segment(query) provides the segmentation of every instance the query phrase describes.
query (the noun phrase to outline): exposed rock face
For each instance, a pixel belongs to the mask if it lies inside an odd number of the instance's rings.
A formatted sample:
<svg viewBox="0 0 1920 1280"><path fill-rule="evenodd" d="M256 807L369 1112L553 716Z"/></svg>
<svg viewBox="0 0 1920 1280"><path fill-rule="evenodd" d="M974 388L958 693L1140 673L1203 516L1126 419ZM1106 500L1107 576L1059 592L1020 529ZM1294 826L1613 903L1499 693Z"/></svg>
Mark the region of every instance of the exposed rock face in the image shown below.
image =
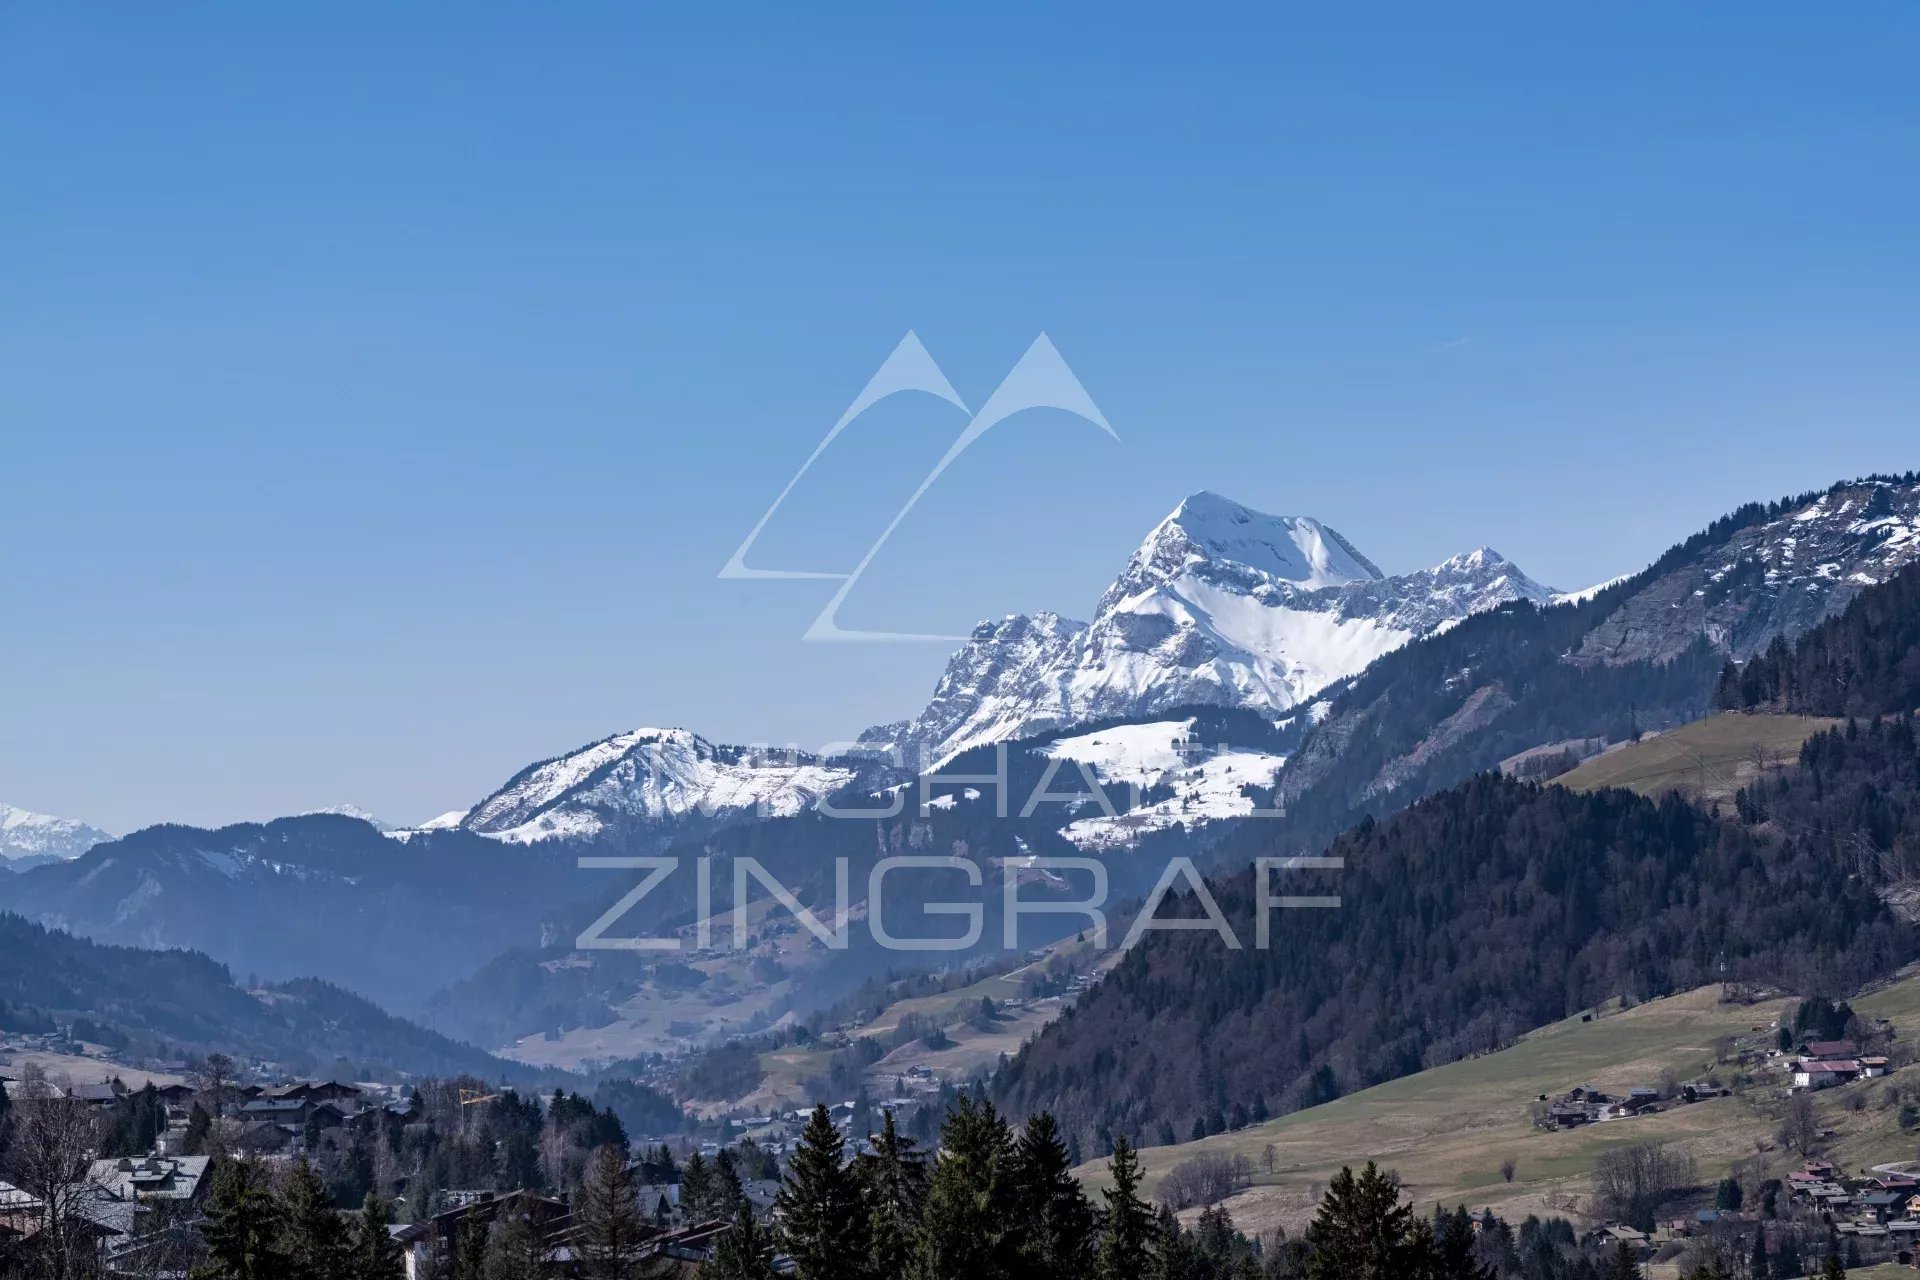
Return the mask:
<svg viewBox="0 0 1920 1280"><path fill-rule="evenodd" d="M1875 481L1839 486L1799 509L1745 529L1637 592L1585 637L1574 660L1614 664L1671 660L1702 637L1734 659L1744 660L1765 649L1776 637L1793 637L1842 610L1865 588L1879 584L1920 555L1920 485Z"/></svg>

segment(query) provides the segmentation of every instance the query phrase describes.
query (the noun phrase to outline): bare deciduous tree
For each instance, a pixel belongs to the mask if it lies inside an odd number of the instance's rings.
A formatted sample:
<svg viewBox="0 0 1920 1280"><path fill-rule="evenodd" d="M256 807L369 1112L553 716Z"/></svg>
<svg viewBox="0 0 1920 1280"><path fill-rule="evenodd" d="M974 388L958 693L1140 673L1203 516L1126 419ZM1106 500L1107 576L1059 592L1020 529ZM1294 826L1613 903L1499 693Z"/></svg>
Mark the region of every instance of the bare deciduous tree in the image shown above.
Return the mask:
<svg viewBox="0 0 1920 1280"><path fill-rule="evenodd" d="M1812 1154L1819 1141L1821 1132L1817 1113L1811 1093L1803 1092L1796 1094L1790 1099L1778 1133L1779 1142L1803 1156Z"/></svg>
<svg viewBox="0 0 1920 1280"><path fill-rule="evenodd" d="M1648 1143L1613 1149L1602 1153L1595 1162L1593 1177L1596 1197L1609 1213L1624 1219L1647 1219L1660 1203L1692 1183L1694 1174L1693 1158L1680 1149Z"/></svg>
<svg viewBox="0 0 1920 1280"><path fill-rule="evenodd" d="M1499 1171L1505 1183L1513 1183L1517 1172L1517 1160L1509 1155L1500 1162Z"/></svg>
<svg viewBox="0 0 1920 1280"><path fill-rule="evenodd" d="M8 1140L2 1167L6 1179L39 1203L33 1212L38 1219L34 1248L45 1280L70 1280L93 1272L94 1232L82 1209L101 1194L88 1177L99 1136L96 1120L87 1104L67 1096L37 1065L27 1064L12 1092Z"/></svg>
<svg viewBox="0 0 1920 1280"><path fill-rule="evenodd" d="M216 1121L223 1117L229 1089L236 1083L233 1060L225 1054L215 1052L206 1056L191 1074L192 1083L198 1091L208 1096L210 1101L209 1112Z"/></svg>

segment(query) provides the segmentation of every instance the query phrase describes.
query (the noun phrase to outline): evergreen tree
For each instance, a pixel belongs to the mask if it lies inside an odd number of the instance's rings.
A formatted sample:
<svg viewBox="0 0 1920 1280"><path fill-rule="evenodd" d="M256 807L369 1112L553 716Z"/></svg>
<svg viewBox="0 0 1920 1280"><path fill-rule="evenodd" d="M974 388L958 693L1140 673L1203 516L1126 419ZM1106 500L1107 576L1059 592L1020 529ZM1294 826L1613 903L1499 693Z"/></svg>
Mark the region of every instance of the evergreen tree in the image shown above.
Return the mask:
<svg viewBox="0 0 1920 1280"><path fill-rule="evenodd" d="M524 1214L498 1217L488 1235L486 1255L482 1275L485 1280L542 1280L544 1249L539 1233Z"/></svg>
<svg viewBox="0 0 1920 1280"><path fill-rule="evenodd" d="M776 1280L773 1268L774 1239L756 1220L749 1205L742 1204L735 1215L731 1229L717 1240L712 1258L699 1269L699 1280Z"/></svg>
<svg viewBox="0 0 1920 1280"><path fill-rule="evenodd" d="M793 1259L798 1280L842 1280L853 1261L864 1256L864 1226L858 1189L852 1174L843 1161L844 1143L824 1105L816 1107L794 1153L777 1201L784 1250Z"/></svg>
<svg viewBox="0 0 1920 1280"><path fill-rule="evenodd" d="M454 1257L453 1280L485 1280L485 1269L488 1247L489 1225L476 1206L463 1214L458 1227Z"/></svg>
<svg viewBox="0 0 1920 1280"><path fill-rule="evenodd" d="M1141 1176L1138 1158L1124 1137L1115 1139L1110 1165L1113 1187L1103 1191L1106 1213L1097 1253L1096 1274L1100 1280L1146 1280L1156 1234L1155 1218L1138 1193Z"/></svg>
<svg viewBox="0 0 1920 1280"><path fill-rule="evenodd" d="M347 1270L352 1244L350 1229L333 1206L323 1181L303 1157L293 1164L282 1193L282 1247L288 1280L338 1280Z"/></svg>
<svg viewBox="0 0 1920 1280"><path fill-rule="evenodd" d="M1411 1209L1400 1203L1399 1181L1370 1162L1358 1177L1347 1167L1332 1179L1306 1235L1313 1250L1307 1280L1400 1280L1413 1272L1419 1261L1419 1252L1412 1239L1413 1221Z"/></svg>
<svg viewBox="0 0 1920 1280"><path fill-rule="evenodd" d="M196 1156L205 1154L206 1145L211 1128L212 1116L196 1101L192 1107L183 1139L183 1152L188 1155Z"/></svg>
<svg viewBox="0 0 1920 1280"><path fill-rule="evenodd" d="M1626 1242L1620 1241L1608 1259L1602 1280L1643 1280L1643 1273ZM1712 1274L1704 1271L1696 1271L1694 1275L1705 1280L1712 1280Z"/></svg>
<svg viewBox="0 0 1920 1280"><path fill-rule="evenodd" d="M908 1274L929 1181L924 1159L918 1152L915 1140L898 1132L892 1110L883 1111L883 1125L872 1152L858 1157L859 1187L866 1206L868 1234L868 1275L876 1280Z"/></svg>
<svg viewBox="0 0 1920 1280"><path fill-rule="evenodd" d="M1764 1226L1757 1229L1753 1247L1750 1257L1750 1273L1754 1280L1767 1280L1771 1275L1770 1258L1766 1243L1766 1232Z"/></svg>
<svg viewBox="0 0 1920 1280"><path fill-rule="evenodd" d="M1475 1236L1470 1219L1463 1207L1452 1215L1436 1210L1435 1222L1415 1221L1409 1240L1409 1251L1415 1259L1409 1280L1497 1280L1495 1269L1479 1264L1474 1255Z"/></svg>
<svg viewBox="0 0 1920 1280"><path fill-rule="evenodd" d="M1776 1249L1772 1265L1773 1269L1772 1274L1776 1277L1798 1277L1804 1275L1804 1267L1800 1254L1796 1235L1790 1230L1783 1237Z"/></svg>
<svg viewBox="0 0 1920 1280"><path fill-rule="evenodd" d="M1086 1274L1093 1247L1093 1211L1073 1173L1069 1154L1052 1115L1042 1111L1029 1119L1015 1148L1008 1175L1012 1199L1014 1241L1021 1260L1022 1280L1078 1280Z"/></svg>
<svg viewBox="0 0 1920 1280"><path fill-rule="evenodd" d="M1013 1250L1009 1231L1013 1217L1009 1178L1014 1146L1010 1130L990 1101L977 1102L965 1094L957 1097L942 1128L940 1157L934 1165L918 1240L917 1274L920 1280L999 1280L1010 1275Z"/></svg>
<svg viewBox="0 0 1920 1280"><path fill-rule="evenodd" d="M281 1207L265 1185L255 1164L245 1160L224 1161L215 1177L201 1232L208 1251L208 1262L193 1271L194 1280L280 1280L288 1274L287 1260L280 1247L282 1222Z"/></svg>
<svg viewBox="0 0 1920 1280"><path fill-rule="evenodd" d="M506 1191L538 1188L541 1184L537 1146L533 1132L526 1129L515 1129L500 1142L496 1158L499 1188Z"/></svg>
<svg viewBox="0 0 1920 1280"><path fill-rule="evenodd" d="M1837 1253L1830 1252L1827 1256L1821 1274L1821 1280L1846 1280L1847 1273L1846 1269Z"/></svg>
<svg viewBox="0 0 1920 1280"><path fill-rule="evenodd" d="M734 1157L730 1151L722 1150L713 1162L710 1175L709 1218L731 1220L745 1203L744 1190Z"/></svg>
<svg viewBox="0 0 1920 1280"><path fill-rule="evenodd" d="M712 1179L713 1169L697 1150L686 1162L681 1177L680 1208L688 1223L703 1222L715 1216L713 1212L714 1189Z"/></svg>
<svg viewBox="0 0 1920 1280"><path fill-rule="evenodd" d="M630 1280L642 1241L652 1233L640 1214L634 1181L622 1148L610 1143L599 1147L588 1167L574 1204L574 1217L578 1227L577 1249L588 1280Z"/></svg>
<svg viewBox="0 0 1920 1280"><path fill-rule="evenodd" d="M1686 1280L1733 1280L1730 1271L1717 1259L1712 1259L1689 1273ZM1642 1273L1636 1266L1631 1274L1637 1279ZM1606 1275L1606 1280L1611 1280L1615 1273L1610 1270ZM1630 1256L1627 1261L1631 1264L1632 1260Z"/></svg>
<svg viewBox="0 0 1920 1280"><path fill-rule="evenodd" d="M1149 1264L1148 1280L1197 1280L1203 1263L1200 1252L1191 1237L1183 1231L1172 1210L1162 1205L1157 1217L1156 1236L1158 1246Z"/></svg>
<svg viewBox="0 0 1920 1280"><path fill-rule="evenodd" d="M355 1239L349 1274L352 1280L400 1280L406 1271L401 1246L393 1239L390 1228L393 1224L393 1205L370 1191L364 1199L360 1226Z"/></svg>

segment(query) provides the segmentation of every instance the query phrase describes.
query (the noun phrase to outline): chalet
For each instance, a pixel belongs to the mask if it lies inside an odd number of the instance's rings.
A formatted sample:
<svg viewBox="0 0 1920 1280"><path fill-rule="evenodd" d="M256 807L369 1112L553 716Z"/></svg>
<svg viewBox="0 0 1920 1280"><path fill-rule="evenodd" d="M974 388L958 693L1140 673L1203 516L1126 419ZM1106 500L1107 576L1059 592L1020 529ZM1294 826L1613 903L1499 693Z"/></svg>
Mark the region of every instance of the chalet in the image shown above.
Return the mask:
<svg viewBox="0 0 1920 1280"><path fill-rule="evenodd" d="M646 1184L637 1189L636 1196L642 1216L649 1222L666 1223L677 1219L680 1189L679 1184Z"/></svg>
<svg viewBox="0 0 1920 1280"><path fill-rule="evenodd" d="M1803 1059L1824 1060L1852 1059L1858 1057L1858 1046L1851 1040L1836 1040L1834 1041L1810 1041L1802 1048L1801 1055Z"/></svg>
<svg viewBox="0 0 1920 1280"><path fill-rule="evenodd" d="M135 1204L118 1205L106 1196L84 1197L74 1203L75 1216L68 1226L68 1247L80 1250L82 1258L69 1257L64 1264L71 1269L77 1261L90 1274L98 1270L105 1257L111 1240L129 1234ZM35 1274L42 1261L36 1257L36 1238L45 1226L46 1206L40 1199L8 1183L0 1182L0 1245L5 1245L7 1261L25 1264L23 1274Z"/></svg>
<svg viewBox="0 0 1920 1280"><path fill-rule="evenodd" d="M1855 1196L1855 1206L1861 1210L1873 1214L1877 1221L1884 1222L1900 1210L1907 1198L1897 1193L1884 1191L1871 1191Z"/></svg>
<svg viewBox="0 0 1920 1280"><path fill-rule="evenodd" d="M147 1156L94 1160L89 1172L88 1182L117 1199L132 1201L161 1201L195 1203L202 1199L207 1189L206 1175L211 1161L207 1156L178 1157Z"/></svg>
<svg viewBox="0 0 1920 1280"><path fill-rule="evenodd" d="M1794 1087L1798 1090L1817 1090L1853 1082L1861 1077L1863 1068L1858 1061L1839 1059L1802 1059L1796 1068L1794 1076Z"/></svg>
<svg viewBox="0 0 1920 1280"><path fill-rule="evenodd" d="M1857 1059L1862 1067L1862 1078L1878 1078L1886 1075L1890 1069L1889 1060L1883 1056L1867 1056Z"/></svg>
<svg viewBox="0 0 1920 1280"><path fill-rule="evenodd" d="M547 1264L556 1266L554 1274L563 1274L570 1257L564 1250L564 1241L572 1223L572 1211L561 1201L529 1192L473 1192L468 1196L448 1197L462 1201L428 1219L393 1228L407 1264L407 1280L438 1274L454 1258L462 1228L469 1222L492 1222L523 1220L533 1225L547 1251Z"/></svg>

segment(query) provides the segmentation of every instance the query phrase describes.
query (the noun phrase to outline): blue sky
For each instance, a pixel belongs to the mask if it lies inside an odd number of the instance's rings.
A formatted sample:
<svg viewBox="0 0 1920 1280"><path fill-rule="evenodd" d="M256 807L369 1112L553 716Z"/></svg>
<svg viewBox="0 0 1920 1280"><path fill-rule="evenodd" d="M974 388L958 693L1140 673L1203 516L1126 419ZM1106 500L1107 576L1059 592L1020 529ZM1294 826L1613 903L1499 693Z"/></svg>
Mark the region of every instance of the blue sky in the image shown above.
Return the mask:
<svg viewBox="0 0 1920 1280"><path fill-rule="evenodd" d="M820 742L915 709L947 656L941 647L800 644L832 584L719 582L715 571L882 358L911 327L976 408L1039 331L1049 333L1120 437L1046 410L1013 420L964 457L905 524L842 617L848 624L948 632L1014 609L1085 613L1143 533L1188 491L1209 487L1265 510L1322 517L1392 573L1489 543L1546 582L1573 587L1633 569L1726 508L1866 471L1919 467L1917 10L1905 5L1601 6L1056 7L739 6L673 15L628 5L65 6L5 3L0 20L0 800L124 828L164 819L214 823L351 800L405 822L471 802L528 760L637 724L685 724L719 739ZM958 410L918 398L886 405L853 427L766 533L765 563L855 560L962 424Z"/></svg>

